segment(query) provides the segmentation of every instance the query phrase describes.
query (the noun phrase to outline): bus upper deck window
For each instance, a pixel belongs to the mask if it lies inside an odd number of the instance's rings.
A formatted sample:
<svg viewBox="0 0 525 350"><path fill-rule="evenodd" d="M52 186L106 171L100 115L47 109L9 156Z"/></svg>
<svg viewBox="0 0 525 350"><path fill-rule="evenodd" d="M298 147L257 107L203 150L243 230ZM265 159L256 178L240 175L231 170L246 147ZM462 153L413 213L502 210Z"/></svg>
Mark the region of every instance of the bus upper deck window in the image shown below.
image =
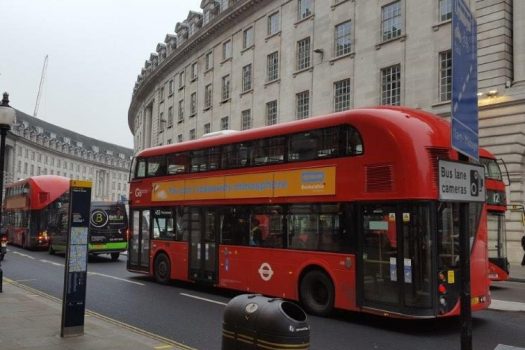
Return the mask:
<svg viewBox="0 0 525 350"><path fill-rule="evenodd" d="M164 157L153 157L148 159L147 166L147 175L148 177L161 176L165 175L166 172L165 159Z"/></svg>
<svg viewBox="0 0 525 350"><path fill-rule="evenodd" d="M347 130L347 154L352 155L359 155L363 154L363 145L362 140L359 134L356 129L350 128L348 129Z"/></svg>
<svg viewBox="0 0 525 350"><path fill-rule="evenodd" d="M168 156L167 161L167 171L169 175L183 173L187 172L189 167L188 162L189 162L189 158L187 153L180 153Z"/></svg>
<svg viewBox="0 0 525 350"><path fill-rule="evenodd" d="M146 160L144 159L139 159L137 162L136 168L136 172L135 173L137 178L141 178L145 177L146 173Z"/></svg>

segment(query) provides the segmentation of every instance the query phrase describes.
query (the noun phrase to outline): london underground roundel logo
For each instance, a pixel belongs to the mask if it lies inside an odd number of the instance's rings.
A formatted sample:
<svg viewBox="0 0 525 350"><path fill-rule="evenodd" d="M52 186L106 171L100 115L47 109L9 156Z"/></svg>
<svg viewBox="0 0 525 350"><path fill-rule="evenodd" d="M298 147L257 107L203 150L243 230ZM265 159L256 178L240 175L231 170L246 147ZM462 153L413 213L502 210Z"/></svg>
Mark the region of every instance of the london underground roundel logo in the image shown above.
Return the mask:
<svg viewBox="0 0 525 350"><path fill-rule="evenodd" d="M105 226L108 222L108 216L106 212L104 210L96 209L91 212L90 222L93 227L99 228Z"/></svg>
<svg viewBox="0 0 525 350"><path fill-rule="evenodd" d="M265 263L262 263L258 271L259 274L262 280L267 281L269 281L272 277L274 273L269 263L263 262Z"/></svg>

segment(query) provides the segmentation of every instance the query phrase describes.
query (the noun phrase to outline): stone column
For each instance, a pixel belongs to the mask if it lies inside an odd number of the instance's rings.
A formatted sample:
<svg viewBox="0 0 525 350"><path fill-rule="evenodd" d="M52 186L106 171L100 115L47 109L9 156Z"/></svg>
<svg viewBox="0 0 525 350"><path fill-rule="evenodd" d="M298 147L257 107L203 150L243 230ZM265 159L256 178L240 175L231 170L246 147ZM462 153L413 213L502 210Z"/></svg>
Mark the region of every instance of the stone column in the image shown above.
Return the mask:
<svg viewBox="0 0 525 350"><path fill-rule="evenodd" d="M525 11L525 0L513 0L513 55L514 83L518 83L525 84Z"/></svg>

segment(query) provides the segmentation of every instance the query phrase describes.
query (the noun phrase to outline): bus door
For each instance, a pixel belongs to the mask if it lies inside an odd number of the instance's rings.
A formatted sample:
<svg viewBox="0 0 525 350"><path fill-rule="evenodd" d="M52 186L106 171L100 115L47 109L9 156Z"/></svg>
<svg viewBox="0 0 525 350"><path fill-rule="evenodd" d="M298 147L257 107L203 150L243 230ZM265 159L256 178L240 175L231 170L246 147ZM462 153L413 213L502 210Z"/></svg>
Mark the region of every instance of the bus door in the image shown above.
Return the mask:
<svg viewBox="0 0 525 350"><path fill-rule="evenodd" d="M131 227L132 225L131 235L128 247L128 269L136 270L149 271L150 263L150 210L133 210L132 213Z"/></svg>
<svg viewBox="0 0 525 350"><path fill-rule="evenodd" d="M189 259L189 279L199 282L214 284L217 280L217 275L218 263L217 259L218 253L217 234L218 223L217 221L218 217L217 213L207 208L189 207L189 214L190 218L189 223L190 240Z"/></svg>
<svg viewBox="0 0 525 350"><path fill-rule="evenodd" d="M431 292L431 254L430 249L431 223L428 205L378 204L362 205L361 212L362 222L359 242L361 254L360 253L359 289L361 306L373 309L390 311L398 313L419 314L426 315L433 312Z"/></svg>

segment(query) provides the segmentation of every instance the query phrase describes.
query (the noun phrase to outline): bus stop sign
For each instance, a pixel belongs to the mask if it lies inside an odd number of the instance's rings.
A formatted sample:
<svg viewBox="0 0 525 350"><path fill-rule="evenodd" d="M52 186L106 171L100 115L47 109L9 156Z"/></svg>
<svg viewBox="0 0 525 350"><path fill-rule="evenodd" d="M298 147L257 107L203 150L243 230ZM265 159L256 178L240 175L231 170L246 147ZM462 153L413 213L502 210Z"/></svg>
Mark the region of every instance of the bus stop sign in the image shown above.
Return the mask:
<svg viewBox="0 0 525 350"><path fill-rule="evenodd" d="M459 152L476 160L479 158L478 149L478 111L477 88L477 35L476 20L469 8L463 0L453 0L454 7L452 13L452 120L451 137L452 147Z"/></svg>

